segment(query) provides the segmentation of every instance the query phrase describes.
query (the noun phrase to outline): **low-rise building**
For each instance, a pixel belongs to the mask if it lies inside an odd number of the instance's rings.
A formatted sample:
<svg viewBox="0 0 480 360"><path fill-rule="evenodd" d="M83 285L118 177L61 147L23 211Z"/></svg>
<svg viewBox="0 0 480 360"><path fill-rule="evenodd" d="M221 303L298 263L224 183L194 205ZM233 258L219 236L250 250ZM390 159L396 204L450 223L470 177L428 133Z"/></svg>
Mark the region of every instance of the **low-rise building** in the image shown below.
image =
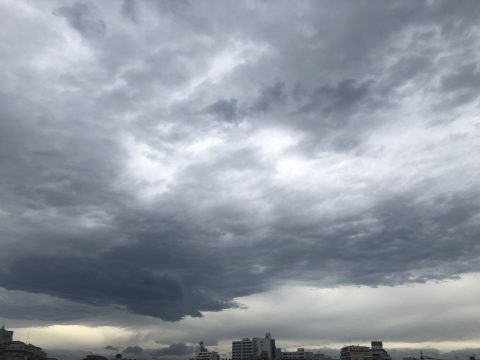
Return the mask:
<svg viewBox="0 0 480 360"><path fill-rule="evenodd" d="M91 354L87 355L84 359L85 360L108 360L105 356L93 354Z"/></svg>
<svg viewBox="0 0 480 360"><path fill-rule="evenodd" d="M314 353L309 351L305 351L305 349L303 348L298 348L297 351L293 352L282 352L282 356L281 360L313 360L314 358Z"/></svg>
<svg viewBox="0 0 480 360"><path fill-rule="evenodd" d="M205 347L203 342L201 341L197 347L195 353L195 360L219 360L219 356L217 352L213 351L210 351Z"/></svg>
<svg viewBox="0 0 480 360"><path fill-rule="evenodd" d="M383 342L378 340L372 340L370 348L366 346L353 345L347 346L341 349L341 360L393 360L389 354L383 347Z"/></svg>
<svg viewBox="0 0 480 360"><path fill-rule="evenodd" d="M303 348L298 348L297 351L293 352L281 352L281 357L277 357L277 360L279 359L284 360L333 360L332 358L324 354L318 352L308 351L307 351Z"/></svg>
<svg viewBox="0 0 480 360"><path fill-rule="evenodd" d="M351 346L346 346L341 349L340 356L340 360L373 360L372 356L372 352L370 348L368 346L350 345Z"/></svg>
<svg viewBox="0 0 480 360"><path fill-rule="evenodd" d="M322 353L314 353L314 355L313 360L335 360L330 356L326 355Z"/></svg>

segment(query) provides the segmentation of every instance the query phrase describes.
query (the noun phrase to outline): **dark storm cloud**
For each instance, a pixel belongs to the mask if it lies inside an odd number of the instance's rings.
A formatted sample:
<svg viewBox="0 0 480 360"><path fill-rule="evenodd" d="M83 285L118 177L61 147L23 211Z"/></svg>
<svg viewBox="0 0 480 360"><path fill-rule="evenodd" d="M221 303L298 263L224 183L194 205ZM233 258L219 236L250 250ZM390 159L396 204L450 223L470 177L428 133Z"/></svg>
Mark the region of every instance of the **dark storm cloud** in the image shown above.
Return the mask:
<svg viewBox="0 0 480 360"><path fill-rule="evenodd" d="M80 303L76 303L60 298L45 295L19 291L9 291L0 287L0 294L2 307L0 316L4 319L11 319L8 323L12 326L21 326L44 325L52 322L59 323L67 323L78 320L79 318L86 319L98 319L99 313L99 307ZM115 310L105 306L102 313L107 317L114 316Z"/></svg>
<svg viewBox="0 0 480 360"><path fill-rule="evenodd" d="M178 320L187 314L191 316L200 316L199 310L206 311L217 311L233 305L226 297L220 298L221 294L208 294L201 283L196 286L195 277L190 272L188 264L185 268L176 266L174 262L194 261L189 258L192 254L181 254L172 257L169 251L174 251L175 246L157 246L144 243L141 248L129 247L117 249L115 253L107 253L98 258L57 256L37 258L33 257L17 258L14 264L0 276L7 288L28 289L32 292L43 292L78 302L93 305L113 305L126 306L128 310L138 314L155 316L168 320ZM139 262L144 264L144 271L137 266ZM198 261L199 265L208 271L207 267ZM75 281L76 285L72 288L70 281ZM171 257L164 261L164 256ZM149 252L155 255L149 257ZM190 266L197 266L193 262Z"/></svg>
<svg viewBox="0 0 480 360"><path fill-rule="evenodd" d="M50 20L6 29L12 35L1 72L4 79L0 96L0 197L1 250L0 285L8 290L49 297L50 310L43 313L33 299L28 317L59 321L105 313L105 308L172 321L239 306L234 299L289 283L319 286L359 285L380 286L440 280L479 270L479 167L473 156L478 151L478 125L473 122L471 113L436 109L435 104L451 101L452 93L467 93L461 103L475 107L473 94L478 86L477 54L464 35L474 36L479 5L472 2L328 2L279 3L169 2L126 2L122 3L69 3L54 9L35 3L32 7ZM65 22L88 39L104 36L103 44L64 37L50 23L66 27ZM19 53L15 42L34 35L33 27L46 28L41 49L32 43ZM186 354L187 345L173 344L156 355ZM8 312L23 311L28 305L8 300ZM434 121L447 115L452 119L427 128ZM27 21L18 15L14 22Z"/></svg>
<svg viewBox="0 0 480 360"><path fill-rule="evenodd" d="M63 6L55 10L54 14L65 18L69 24L71 26L87 38L91 38L100 37L104 35L106 31L106 25L102 20L98 11L92 4L81 2L77 2L69 6Z"/></svg>

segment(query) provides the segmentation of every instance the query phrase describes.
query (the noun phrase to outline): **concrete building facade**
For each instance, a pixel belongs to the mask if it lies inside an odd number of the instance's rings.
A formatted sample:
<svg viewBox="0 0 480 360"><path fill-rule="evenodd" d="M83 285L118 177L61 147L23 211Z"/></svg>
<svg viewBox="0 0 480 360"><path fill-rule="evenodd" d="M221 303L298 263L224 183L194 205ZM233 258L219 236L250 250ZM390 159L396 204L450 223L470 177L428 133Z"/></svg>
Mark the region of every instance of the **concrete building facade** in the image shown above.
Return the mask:
<svg viewBox="0 0 480 360"><path fill-rule="evenodd" d="M254 353L253 341L249 338L244 338L241 340L232 342L232 360L251 360L252 357Z"/></svg>
<svg viewBox="0 0 480 360"><path fill-rule="evenodd" d="M271 360L275 360L277 353L275 343L275 339L272 338L270 333L266 333L264 338L244 338L241 340L232 342L232 360L258 360L262 359Z"/></svg>

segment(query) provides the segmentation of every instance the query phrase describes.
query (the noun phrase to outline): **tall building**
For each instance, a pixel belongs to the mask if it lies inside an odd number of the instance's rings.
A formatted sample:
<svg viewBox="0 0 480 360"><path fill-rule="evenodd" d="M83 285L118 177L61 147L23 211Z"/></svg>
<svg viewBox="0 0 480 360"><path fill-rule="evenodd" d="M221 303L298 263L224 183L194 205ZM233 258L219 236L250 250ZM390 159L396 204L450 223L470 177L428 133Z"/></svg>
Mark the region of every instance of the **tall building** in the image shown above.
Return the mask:
<svg viewBox="0 0 480 360"><path fill-rule="evenodd" d="M373 360L372 356L372 352L370 348L366 346L359 346L351 345L349 346L343 347L341 350L340 356L340 360Z"/></svg>
<svg viewBox="0 0 480 360"><path fill-rule="evenodd" d="M272 338L270 333L266 333L264 338L244 338L241 340L232 342L232 360L260 360L258 359L275 360L276 358L276 352L275 339Z"/></svg>
<svg viewBox="0 0 480 360"><path fill-rule="evenodd" d="M383 345L382 341L371 341L371 345L372 359L375 360L391 360L391 356L388 353L383 347Z"/></svg>
<svg viewBox="0 0 480 360"><path fill-rule="evenodd" d="M232 360L251 360L252 357L254 353L253 346L253 341L249 338L244 338L241 340L232 342Z"/></svg>
<svg viewBox="0 0 480 360"><path fill-rule="evenodd" d="M272 338L269 332L265 334L265 338L253 338L254 351L257 357L265 358L270 360L275 359L276 352L275 339Z"/></svg>

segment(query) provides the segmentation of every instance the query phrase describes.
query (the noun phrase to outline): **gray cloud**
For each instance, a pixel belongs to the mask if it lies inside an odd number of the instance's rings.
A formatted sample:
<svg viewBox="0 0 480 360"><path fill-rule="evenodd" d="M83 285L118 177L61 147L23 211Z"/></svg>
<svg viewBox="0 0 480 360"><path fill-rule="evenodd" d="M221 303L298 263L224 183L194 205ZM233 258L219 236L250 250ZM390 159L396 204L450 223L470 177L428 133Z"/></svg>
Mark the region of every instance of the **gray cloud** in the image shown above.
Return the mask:
<svg viewBox="0 0 480 360"><path fill-rule="evenodd" d="M98 11L93 5L82 2L76 2L70 6L63 6L55 10L54 14L65 18L69 25L86 37L89 38L101 37L105 35L106 31L106 25L99 16Z"/></svg>
<svg viewBox="0 0 480 360"><path fill-rule="evenodd" d="M344 79L335 86L326 85L316 89L310 94L310 99L300 109L301 112L308 112L321 109L327 113L343 111L348 109L363 100L364 100L367 95L370 81L365 81L359 84L354 79Z"/></svg>
<svg viewBox="0 0 480 360"><path fill-rule="evenodd" d="M264 87L262 88L258 97L255 102L251 106L251 112L264 112L269 110L271 106L282 104L285 100L286 96L284 92L285 84L281 82L277 82L272 85Z"/></svg>
<svg viewBox="0 0 480 360"><path fill-rule="evenodd" d="M139 346L127 346L123 351L124 354L140 354L144 352L144 350Z"/></svg>
<svg viewBox="0 0 480 360"><path fill-rule="evenodd" d="M122 4L121 12L123 16L124 16L132 21L132 22L137 23L139 20L139 14L138 5L136 1L134 0L124 0Z"/></svg>
<svg viewBox="0 0 480 360"><path fill-rule="evenodd" d="M168 356L175 356L188 355L193 354L195 350L193 346L189 346L182 343L178 343L176 344L172 344L167 347L158 349L152 350L149 351L150 354L155 357Z"/></svg>
<svg viewBox="0 0 480 360"><path fill-rule="evenodd" d="M202 111L216 116L226 121L231 122L235 120L240 117L238 105L238 100L233 98L229 99L220 99L208 106Z"/></svg>
<svg viewBox="0 0 480 360"><path fill-rule="evenodd" d="M476 63L470 63L463 66L458 70L443 77L441 81L441 89L446 92L455 95L450 103L452 105L458 105L470 102L479 96L476 91L480 85L480 71L478 71Z"/></svg>
<svg viewBox="0 0 480 360"><path fill-rule="evenodd" d="M182 343L174 343L166 347L155 349L145 349L139 346L128 346L123 350L123 354L140 356L141 355L148 355L154 358L162 357L175 356L183 356L192 354L195 350L194 346L190 346Z"/></svg>
<svg viewBox="0 0 480 360"><path fill-rule="evenodd" d="M472 2L349 2L330 4L306 1L293 6L285 1L274 7L267 2L126 2L118 3L72 3L53 9L44 4L31 4L34 26L3 4L6 16L14 16L4 32L12 37L6 41L0 98L0 224L1 228L0 275L5 313L19 313L22 321L56 322L83 321L90 323L97 312L107 324L115 316L126 319L133 314L172 321L237 307L236 298L257 294L288 283L320 287L397 285L448 279L479 271L479 167L472 155L479 151L479 126L475 119L478 55L470 44L478 39L476 21L480 6ZM104 38L104 43L64 37L55 30L65 21L87 39ZM176 344L159 351L158 356L190 351L188 345ZM45 299L48 311L43 311L36 298ZM37 36L40 28L44 30L38 42L25 40Z"/></svg>

